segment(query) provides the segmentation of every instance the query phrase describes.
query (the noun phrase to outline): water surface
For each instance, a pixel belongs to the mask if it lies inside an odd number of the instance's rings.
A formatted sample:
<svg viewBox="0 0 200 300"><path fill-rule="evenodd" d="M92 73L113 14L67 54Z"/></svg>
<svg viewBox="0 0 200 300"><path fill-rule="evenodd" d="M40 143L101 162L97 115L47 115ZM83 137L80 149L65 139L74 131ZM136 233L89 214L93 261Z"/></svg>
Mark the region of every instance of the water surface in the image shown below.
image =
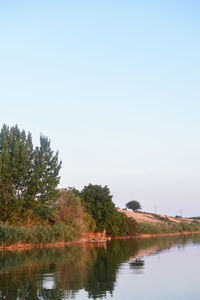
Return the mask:
<svg viewBox="0 0 200 300"><path fill-rule="evenodd" d="M195 235L191 237L166 237L141 240L118 240L100 244L93 243L89 244L69 246L65 248L38 249L28 250L20 252L10 252L0 253L0 299L16 300L21 299L28 299L32 300L47 299L55 300L66 299L75 299L79 300L90 299L112 299L117 300L142 299L173 299L177 300L192 299L200 299L200 235Z"/></svg>

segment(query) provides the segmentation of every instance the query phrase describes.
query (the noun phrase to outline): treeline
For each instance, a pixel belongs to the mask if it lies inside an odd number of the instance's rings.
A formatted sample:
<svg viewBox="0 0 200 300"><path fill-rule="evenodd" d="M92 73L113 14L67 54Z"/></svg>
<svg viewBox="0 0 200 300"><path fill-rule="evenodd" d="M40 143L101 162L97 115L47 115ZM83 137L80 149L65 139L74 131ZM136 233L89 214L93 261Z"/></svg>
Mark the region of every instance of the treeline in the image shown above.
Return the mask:
<svg viewBox="0 0 200 300"><path fill-rule="evenodd" d="M112 196L107 186L101 187L103 186L90 184L84 187L82 191L79 192L78 190L73 188L69 189L65 189L61 190L60 195L58 199L58 209L57 213L58 221L68 222L71 218L71 223L76 222L80 225L82 220L82 227L85 224L89 231L96 232L102 232L105 230L108 235L114 236L119 235L119 236L135 234L137 231L137 224L132 218L128 218L125 214L118 212L112 200Z"/></svg>
<svg viewBox="0 0 200 300"><path fill-rule="evenodd" d="M103 232L105 229L108 234L113 236L118 235L127 235L134 234L137 230L137 225L135 221L118 212L112 200L112 197L107 186L94 185L90 184L84 187L82 191L72 188L58 190L58 185L60 180L59 173L61 166L61 162L58 157L58 152L54 153L50 146L50 140L41 134L40 139L40 145L34 147L31 133L26 134L24 130L21 131L17 126L9 128L7 125L3 125L0 134L0 232L0 241L1 245L23 242L41 243L59 240L68 240L75 239L83 233L88 231L97 232Z"/></svg>

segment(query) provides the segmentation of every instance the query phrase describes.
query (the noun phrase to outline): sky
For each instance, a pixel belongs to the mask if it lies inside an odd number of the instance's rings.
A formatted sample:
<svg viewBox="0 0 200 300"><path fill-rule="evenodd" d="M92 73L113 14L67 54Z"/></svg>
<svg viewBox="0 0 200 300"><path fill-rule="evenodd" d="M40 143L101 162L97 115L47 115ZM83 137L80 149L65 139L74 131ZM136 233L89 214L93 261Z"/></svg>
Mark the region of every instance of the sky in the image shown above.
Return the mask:
<svg viewBox="0 0 200 300"><path fill-rule="evenodd" d="M128 201L137 200L141 203L143 210L170 215L200 216L200 115L200 2L195 0L141 1L128 0L74 1L59 0L55 1L14 1L0 1L0 125L18 126L32 133L34 144L38 145L41 132L51 140L51 146L54 151L58 150L62 165L60 187L74 187L81 189L90 183L108 186L113 196L113 200L117 207L123 208Z"/></svg>

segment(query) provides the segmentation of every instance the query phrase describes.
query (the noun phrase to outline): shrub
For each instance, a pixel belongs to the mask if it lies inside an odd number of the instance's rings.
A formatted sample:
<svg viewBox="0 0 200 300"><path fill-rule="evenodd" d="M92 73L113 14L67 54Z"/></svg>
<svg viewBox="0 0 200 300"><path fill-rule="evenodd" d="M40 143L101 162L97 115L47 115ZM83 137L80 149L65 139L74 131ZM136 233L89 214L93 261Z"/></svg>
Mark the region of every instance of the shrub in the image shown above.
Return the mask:
<svg viewBox="0 0 200 300"><path fill-rule="evenodd" d="M79 196L71 189L64 189L60 191L57 201L56 220L58 224L66 225L71 226L77 229L78 232L82 233L88 229L86 225L92 226L92 222L91 218L88 217L84 207L81 203L81 200Z"/></svg>

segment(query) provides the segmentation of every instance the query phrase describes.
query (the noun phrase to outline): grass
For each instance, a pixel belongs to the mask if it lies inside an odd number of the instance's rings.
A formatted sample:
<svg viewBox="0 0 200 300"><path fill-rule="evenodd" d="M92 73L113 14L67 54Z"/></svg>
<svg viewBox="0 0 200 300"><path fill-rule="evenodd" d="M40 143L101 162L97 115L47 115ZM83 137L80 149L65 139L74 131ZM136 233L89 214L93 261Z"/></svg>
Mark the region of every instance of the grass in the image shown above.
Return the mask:
<svg viewBox="0 0 200 300"><path fill-rule="evenodd" d="M139 228L139 233L146 234L154 234L171 233L182 232L186 231L191 232L200 231L200 224L195 222L193 222L189 224L184 222L179 223L167 222L169 223L166 222L162 224L158 223L159 224L141 223L138 224Z"/></svg>
<svg viewBox="0 0 200 300"><path fill-rule="evenodd" d="M39 226L32 228L27 228L13 227L2 225L0 225L0 246L6 246L20 244L39 244L54 243L64 241L62 242L73 241L79 237L78 231L74 228L67 225Z"/></svg>

